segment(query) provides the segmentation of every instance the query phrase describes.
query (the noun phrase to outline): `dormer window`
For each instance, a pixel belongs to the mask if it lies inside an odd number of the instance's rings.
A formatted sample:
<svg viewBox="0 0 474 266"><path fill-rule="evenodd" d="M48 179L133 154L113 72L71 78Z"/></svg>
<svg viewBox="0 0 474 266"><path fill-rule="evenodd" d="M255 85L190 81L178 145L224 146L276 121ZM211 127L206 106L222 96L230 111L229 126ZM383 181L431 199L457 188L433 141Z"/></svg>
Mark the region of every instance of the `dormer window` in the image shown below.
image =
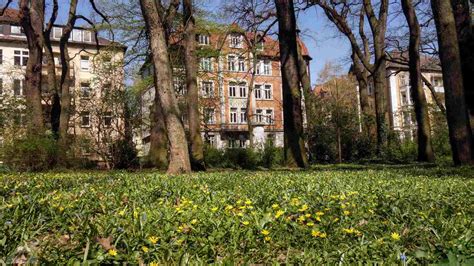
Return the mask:
<svg viewBox="0 0 474 266"><path fill-rule="evenodd" d="M62 28L58 27L54 27L53 30L53 38L56 39L60 39L62 35Z"/></svg>
<svg viewBox="0 0 474 266"><path fill-rule="evenodd" d="M83 31L83 41L86 42L91 42L92 40L92 33L89 31Z"/></svg>
<svg viewBox="0 0 474 266"><path fill-rule="evenodd" d="M82 41L82 31L78 29L73 29L72 34L72 40L74 41L78 41L78 42Z"/></svg>
<svg viewBox="0 0 474 266"><path fill-rule="evenodd" d="M198 36L197 34L197 39L199 44L202 45L209 45L210 43L210 36L208 35L203 34L199 34Z"/></svg>
<svg viewBox="0 0 474 266"><path fill-rule="evenodd" d="M244 37L240 34L231 34L230 39L230 47L233 48L242 48L243 38Z"/></svg>
<svg viewBox="0 0 474 266"><path fill-rule="evenodd" d="M20 35L24 33L22 28L23 27L19 26L12 25L11 28L11 34Z"/></svg>

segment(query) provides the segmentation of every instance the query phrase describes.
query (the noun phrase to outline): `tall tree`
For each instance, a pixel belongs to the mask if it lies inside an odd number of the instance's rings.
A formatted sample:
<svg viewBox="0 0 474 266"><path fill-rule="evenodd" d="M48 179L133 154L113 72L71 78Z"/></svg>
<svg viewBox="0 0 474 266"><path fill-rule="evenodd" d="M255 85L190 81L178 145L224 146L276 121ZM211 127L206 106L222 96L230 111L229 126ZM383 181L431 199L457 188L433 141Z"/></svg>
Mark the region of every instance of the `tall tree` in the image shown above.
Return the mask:
<svg viewBox="0 0 474 266"><path fill-rule="evenodd" d="M377 132L377 152L382 155L388 143L388 112L386 94L387 85L386 80L385 34L386 34L387 24L388 8L389 4L388 0L382 0L379 5L378 17L375 13L374 8L370 0L363 0L363 10L368 20L372 35L373 51L373 65L369 61L370 57L366 52L366 46L362 49L358 42L356 37L349 24L348 15L354 12L350 9L354 6L349 3L332 0L315 0L314 3L321 7L330 21L334 23L338 30L348 38L350 42L352 50L363 65L369 72L373 78L375 99L375 108ZM359 19L359 25L365 19ZM359 33L364 31L359 29Z"/></svg>
<svg viewBox="0 0 474 266"><path fill-rule="evenodd" d="M279 29L279 44L282 80L283 92L284 132L284 154L287 165L293 167L307 167L308 163L303 133L303 121L302 102L298 62L298 51L296 31L296 22L294 4L292 0L275 0Z"/></svg>
<svg viewBox="0 0 474 266"><path fill-rule="evenodd" d="M455 20L461 58L461 63L467 107L468 107L471 119L474 119L474 25L472 19L472 14L471 7L474 3L469 4L469 0L451 0ZM473 128L474 124L471 124L471 129Z"/></svg>
<svg viewBox="0 0 474 266"><path fill-rule="evenodd" d="M168 135L170 155L168 169L168 173L173 174L186 172L190 172L191 168L187 143L186 136L172 82L172 72L167 43L169 32L165 24L174 14L179 1L173 0L167 9L162 5L161 1L147 0L140 0L140 4L145 22L150 44L151 56L154 67L156 96L155 97L155 105L161 105L164 115L164 119Z"/></svg>
<svg viewBox="0 0 474 266"><path fill-rule="evenodd" d="M442 68L445 93L446 108L450 140L454 164L459 165L472 163L472 135L465 98L461 63L461 59L455 21L451 4L449 0L431 0L431 4L437 31L438 38L439 52Z"/></svg>
<svg viewBox="0 0 474 266"><path fill-rule="evenodd" d="M184 58L186 77L187 99L187 107L188 115L191 163L193 170L205 170L203 146L203 142L200 131L201 122L199 110L199 95L197 83L197 67L196 44L195 21L192 0L183 0L183 11L184 33L184 48L185 58Z"/></svg>
<svg viewBox="0 0 474 266"><path fill-rule="evenodd" d="M409 62L410 90L414 104L415 114L417 122L418 155L418 161L425 162L434 162L435 158L431 141L431 128L427 103L422 81L421 73L420 50L420 27L414 7L411 0L401 0L402 8L408 24L410 33L409 46Z"/></svg>
<svg viewBox="0 0 474 266"><path fill-rule="evenodd" d="M44 0L20 0L19 4L20 12L20 23L25 33L27 40L27 44L29 52L29 57L26 68L25 81L25 89L26 103L29 113L28 125L29 127L29 133L34 135L44 133L44 124L41 94L42 72L43 44L43 40L42 38L43 32L45 5Z"/></svg>

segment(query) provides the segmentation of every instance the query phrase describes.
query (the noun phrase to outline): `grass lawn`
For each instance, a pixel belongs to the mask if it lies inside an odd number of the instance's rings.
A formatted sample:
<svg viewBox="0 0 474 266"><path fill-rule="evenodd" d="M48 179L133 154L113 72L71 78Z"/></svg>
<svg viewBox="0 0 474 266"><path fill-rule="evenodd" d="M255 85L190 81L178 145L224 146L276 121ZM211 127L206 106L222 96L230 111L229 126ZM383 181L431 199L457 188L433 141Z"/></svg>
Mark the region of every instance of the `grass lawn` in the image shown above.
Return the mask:
<svg viewBox="0 0 474 266"><path fill-rule="evenodd" d="M436 263L461 262L474 265L474 191L474 168L457 169L446 167L393 166L389 167L340 166L336 167L318 167L310 171L231 171L193 174L188 176L171 177L151 172L132 173L118 172L84 172L21 174L0 174L0 262L66 262L110 263L115 262L175 264L180 263L262 263L353 264L357 261L395 263Z"/></svg>

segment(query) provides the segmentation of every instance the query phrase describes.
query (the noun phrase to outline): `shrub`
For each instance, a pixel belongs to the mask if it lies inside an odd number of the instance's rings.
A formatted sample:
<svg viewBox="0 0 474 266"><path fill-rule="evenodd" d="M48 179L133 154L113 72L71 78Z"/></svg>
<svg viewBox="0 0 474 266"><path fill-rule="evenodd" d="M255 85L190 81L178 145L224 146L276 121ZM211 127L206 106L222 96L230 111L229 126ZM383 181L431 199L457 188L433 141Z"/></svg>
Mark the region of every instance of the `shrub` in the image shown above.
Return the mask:
<svg viewBox="0 0 474 266"><path fill-rule="evenodd" d="M40 171L50 169L55 165L58 151L56 142L52 136L44 135L27 135L27 136L16 138L6 142L3 147L3 160L6 166L18 171Z"/></svg>

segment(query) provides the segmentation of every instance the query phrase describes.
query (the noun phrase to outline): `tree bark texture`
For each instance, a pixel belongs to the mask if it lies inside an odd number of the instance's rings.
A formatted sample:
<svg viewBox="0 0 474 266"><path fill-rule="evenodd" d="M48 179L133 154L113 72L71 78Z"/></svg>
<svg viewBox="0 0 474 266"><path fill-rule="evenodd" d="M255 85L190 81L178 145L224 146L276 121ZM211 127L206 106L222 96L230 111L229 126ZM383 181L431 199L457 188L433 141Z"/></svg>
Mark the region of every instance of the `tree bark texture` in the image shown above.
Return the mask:
<svg viewBox="0 0 474 266"><path fill-rule="evenodd" d="M296 22L294 10L294 5L292 0L275 0L279 27L279 43L283 93L284 131L284 154L287 165L291 167L307 167L308 162L305 148L303 124L302 102L300 86L300 82L298 68L298 51L296 33Z"/></svg>
<svg viewBox="0 0 474 266"><path fill-rule="evenodd" d="M150 141L149 160L151 165L159 169L166 169L168 166L168 139L166 131L166 127L164 119L164 115L162 110L161 105L154 104L153 107L154 109L151 113L151 124ZM155 95L158 95L157 89L155 87Z"/></svg>
<svg viewBox="0 0 474 266"><path fill-rule="evenodd" d="M43 45L42 39L44 20L44 13L45 7L44 0L34 0L36 1L21 0L19 4L20 12L20 22L26 36L29 53L29 57L26 68L25 81L25 95L28 114L28 133L33 135L44 134L44 123L41 93Z"/></svg>
<svg viewBox="0 0 474 266"><path fill-rule="evenodd" d="M155 97L155 105L161 105L163 111L169 142L169 163L167 172L171 174L187 173L191 171L191 167L189 157L189 153L186 136L172 82L172 73L165 33L164 16L163 12L160 13L156 2L152 0L140 0L141 8L146 24L146 28L149 38L152 61L153 61L155 77L155 85L157 89L157 94Z"/></svg>
<svg viewBox="0 0 474 266"><path fill-rule="evenodd" d="M421 76L420 46L420 35L421 33L419 23L411 0L402 0L402 8L408 24L410 33L409 48L409 64L410 86L411 95L414 103L415 114L417 123L418 161L423 162L434 162L435 158L431 141L431 128L427 103Z"/></svg>
<svg viewBox="0 0 474 266"><path fill-rule="evenodd" d="M442 66L443 78L445 93L446 108L450 142L452 151L453 161L455 165L472 164L472 134L468 116L463 83L461 60L454 16L452 8L449 0L431 0L431 4L437 31L440 59Z"/></svg>
<svg viewBox="0 0 474 266"><path fill-rule="evenodd" d="M187 98L187 105L188 115L191 163L192 169L199 171L205 170L203 146L203 142L200 129L201 123L199 108L199 95L197 83L197 64L195 23L192 0L183 0L183 11L184 33L184 40L185 64L186 76Z"/></svg>

